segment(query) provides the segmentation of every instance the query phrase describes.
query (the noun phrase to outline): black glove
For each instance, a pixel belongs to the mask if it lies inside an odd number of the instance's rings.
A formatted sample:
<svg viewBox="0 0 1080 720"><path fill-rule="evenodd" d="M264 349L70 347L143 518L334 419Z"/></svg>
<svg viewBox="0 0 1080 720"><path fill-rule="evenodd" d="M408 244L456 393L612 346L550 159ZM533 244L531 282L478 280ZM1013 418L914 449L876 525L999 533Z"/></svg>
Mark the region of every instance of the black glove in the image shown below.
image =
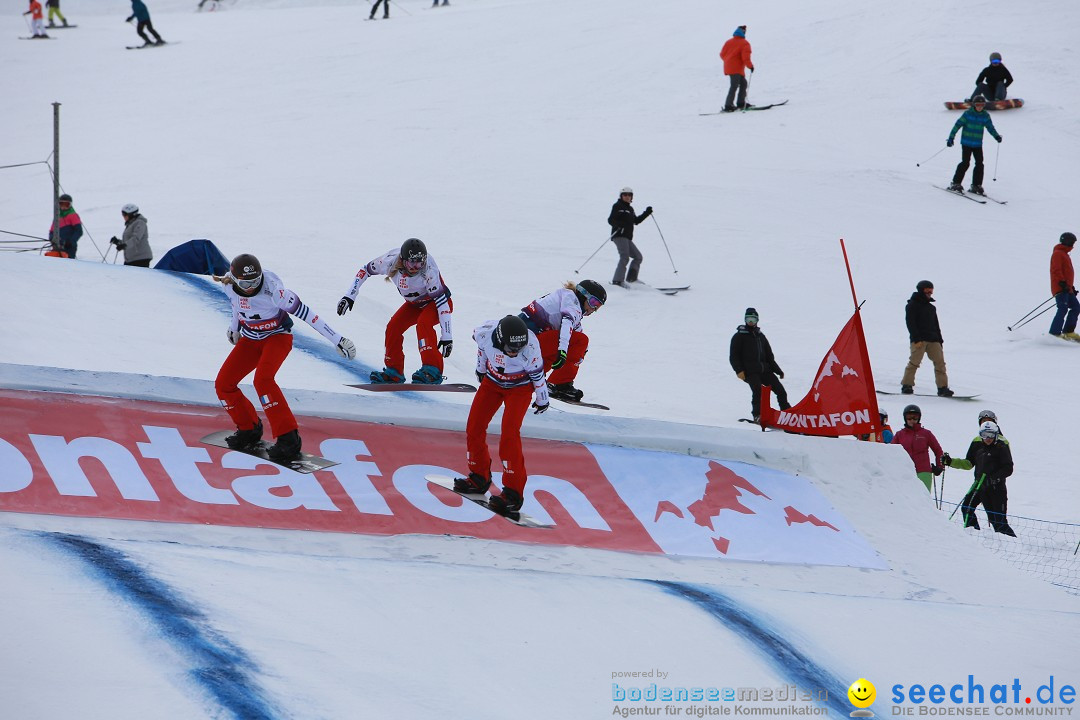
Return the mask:
<svg viewBox="0 0 1080 720"><path fill-rule="evenodd" d="M783 371L778 369L776 372L776 374L779 379L783 379L784 375Z"/></svg>
<svg viewBox="0 0 1080 720"><path fill-rule="evenodd" d="M943 472L942 468L937 465L931 465L931 471L934 476L939 476Z"/></svg>
<svg viewBox="0 0 1080 720"><path fill-rule="evenodd" d="M478 371L476 371L475 374L477 378L478 383L482 383L483 379L485 378L485 374Z"/></svg>
<svg viewBox="0 0 1080 720"><path fill-rule="evenodd" d="M337 306L337 314L342 317L347 312L353 309L354 305L354 299L343 295Z"/></svg>
<svg viewBox="0 0 1080 720"><path fill-rule="evenodd" d="M954 146L954 142L953 138L949 138L947 141L947 147L952 147Z"/></svg>
<svg viewBox="0 0 1080 720"><path fill-rule="evenodd" d="M941 456L940 462L941 462L943 466L947 467L951 466L952 458L948 452L944 452Z"/></svg>
<svg viewBox="0 0 1080 720"><path fill-rule="evenodd" d="M1001 143L1003 138L1001 138L1003 137L999 135L994 139L999 143Z"/></svg>
<svg viewBox="0 0 1080 720"><path fill-rule="evenodd" d="M451 355L453 344L453 340L440 340L438 343L438 349L442 354L443 358L447 358Z"/></svg>
<svg viewBox="0 0 1080 720"><path fill-rule="evenodd" d="M567 354L566 351L560 350L557 358L552 365L552 369L559 369L564 365L567 358Z"/></svg>
<svg viewBox="0 0 1080 720"><path fill-rule="evenodd" d="M534 409L534 414L540 414L545 412L549 407L549 402L542 405L538 405L535 401L532 405Z"/></svg>
<svg viewBox="0 0 1080 720"><path fill-rule="evenodd" d="M653 213L653 209L651 206L647 206L644 213L644 216L648 216L652 214Z"/></svg>
<svg viewBox="0 0 1080 720"><path fill-rule="evenodd" d="M118 246L121 244L121 240L115 236L114 236L110 239L110 243L111 243Z"/></svg>

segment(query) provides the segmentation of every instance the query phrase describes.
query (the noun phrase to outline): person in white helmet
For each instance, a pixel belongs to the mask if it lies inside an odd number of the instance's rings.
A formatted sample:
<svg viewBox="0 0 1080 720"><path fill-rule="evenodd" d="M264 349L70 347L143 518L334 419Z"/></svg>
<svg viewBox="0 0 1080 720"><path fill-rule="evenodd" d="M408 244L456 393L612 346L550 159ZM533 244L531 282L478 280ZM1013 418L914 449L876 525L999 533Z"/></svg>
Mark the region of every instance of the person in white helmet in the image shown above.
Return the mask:
<svg viewBox="0 0 1080 720"><path fill-rule="evenodd" d="M122 238L112 237L110 242L116 246L118 250L124 250L125 265L129 266L148 267L153 256L149 243L149 236L146 218L140 214L139 207L131 202L123 206L121 213L125 223L125 227Z"/></svg>
<svg viewBox="0 0 1080 720"><path fill-rule="evenodd" d="M621 189L619 198L614 204L609 215L608 222L612 229L610 240L615 243L619 253L619 260L611 283L624 288L630 283L636 282L643 257L640 251L633 242L634 227L651 215L653 211L651 205L640 215L636 215L632 206L634 192L629 186Z"/></svg>
<svg viewBox="0 0 1080 720"><path fill-rule="evenodd" d="M992 527L996 532L1011 536L1016 536L1007 519L1007 498L1006 479L1015 471L1009 443L1003 437L999 426L994 420L986 419L980 424L979 433L972 441L964 459L952 459L947 452L942 454L942 462L949 467L974 470L974 482L960 504L965 526L981 529L974 510L982 504ZM992 411L983 411L979 417L993 417Z"/></svg>

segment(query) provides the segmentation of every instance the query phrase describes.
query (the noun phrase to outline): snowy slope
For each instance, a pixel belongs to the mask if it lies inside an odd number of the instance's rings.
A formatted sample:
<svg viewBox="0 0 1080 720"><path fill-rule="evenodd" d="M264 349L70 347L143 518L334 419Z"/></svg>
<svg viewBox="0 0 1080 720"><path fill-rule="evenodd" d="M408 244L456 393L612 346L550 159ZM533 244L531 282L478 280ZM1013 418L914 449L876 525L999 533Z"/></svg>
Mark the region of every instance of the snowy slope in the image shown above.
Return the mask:
<svg viewBox="0 0 1080 720"><path fill-rule="evenodd" d="M984 674L1041 682L1048 673L1077 680L1074 654L1057 640L1077 634L1076 600L1010 569L941 520L890 448L758 435L735 421L749 410L746 388L728 372L726 345L746 306L756 306L796 400L852 309L837 238L846 238L879 387L896 388L908 352L902 305L920 278L935 281L952 387L982 394L975 404L920 398L925 422L955 455L964 450L983 406L997 411L1018 463L1009 487L1012 513L1075 523L1075 473L1060 448L1078 390L1067 379L1080 349L1045 337L1048 315L1012 334L1004 328L1046 297L1049 252L1062 230L1075 230L1073 170L1079 159L1073 38L1080 8L1047 1L885 5L759 3L463 0L431 12L418 0L396 2L391 22L365 22L366 4L241 0L216 13L194 13L195 0L153 2L154 26L177 46L135 53L127 3L65 0L64 11L80 27L44 44L14 41L26 28L13 8L0 15L0 96L14 99L0 116L4 165L43 160L51 153L51 102L62 102L61 173L88 230L75 263L0 252L4 294L18 300L5 317L0 363L212 381L225 353L225 310L210 284L99 263L125 202L137 202L148 218L155 255L191 237L209 237L228 255L252 250L320 313L330 312L359 265L413 235L426 240L454 294L457 348L447 365L451 379L471 378L471 329L579 276L608 281L615 259L604 220L620 186L634 186L638 211L651 204L679 272L676 276L652 219L637 229L649 283L692 282L693 290L672 298L612 288L609 305L584 323L593 342L578 384L614 416L593 421L555 412L526 421L526 431L548 437L568 428L586 440L614 430L647 445L655 419L716 428L721 445L783 449L808 462L834 502L888 560L892 571L872 572L647 558L592 551L553 551L450 538L360 538L3 515L0 571L5 579L0 706L16 717L231 717L346 717L369 715L506 717L506 707L476 687L502 682L525 717L610 716L612 671L663 666L681 684L780 685L793 670L694 604L638 578L695 583L719 592L807 653L843 687L861 675L908 683ZM917 167L941 147L955 118L940 102L965 96L990 50L1002 52L1026 107L993 116L1005 143L988 145L987 189L1010 205L982 207L938 192L959 157L952 149ZM365 284L354 312L331 323L358 343L358 367L348 368L308 329L278 378L291 391L333 392L382 360L382 329L399 296L381 282ZM77 534L120 552L204 614L188 633L206 643L176 642L155 617L115 594L55 533ZM0 171L0 230L42 235L49 224L51 183L43 165ZM756 59L750 101L792 100L766 113L709 117L727 90L716 51L738 24L747 24ZM238 665L244 692L227 698L195 670L215 646ZM1001 632L940 641L972 617ZM999 36L956 31L988 17ZM451 416L463 417L465 398L439 398ZM418 411L404 400L378 409L404 416ZM902 398L881 401L898 427ZM957 501L966 484L956 472L947 499ZM931 368L922 368L919 389L932 386Z"/></svg>

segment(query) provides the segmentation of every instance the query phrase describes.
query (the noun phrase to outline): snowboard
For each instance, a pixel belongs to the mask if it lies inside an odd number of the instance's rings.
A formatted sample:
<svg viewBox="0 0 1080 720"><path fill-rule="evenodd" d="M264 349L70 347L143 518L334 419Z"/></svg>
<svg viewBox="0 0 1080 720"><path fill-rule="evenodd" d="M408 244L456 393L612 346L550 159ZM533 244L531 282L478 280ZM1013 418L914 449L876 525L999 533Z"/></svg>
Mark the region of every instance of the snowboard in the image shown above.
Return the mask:
<svg viewBox="0 0 1080 720"><path fill-rule="evenodd" d="M986 105L986 110L1003 110L1023 107L1024 103L1022 99L1011 99L988 101ZM945 101L946 108L952 110L965 110L971 108L970 102L966 101Z"/></svg>
<svg viewBox="0 0 1080 720"><path fill-rule="evenodd" d="M431 392L476 392L477 388L471 384L463 383L430 384L425 383L368 383L364 384L348 384L346 386L376 392L412 391Z"/></svg>
<svg viewBox="0 0 1080 720"><path fill-rule="evenodd" d="M979 394L966 395L957 393L950 397L939 396L935 391L933 393L917 391L911 394L907 394L908 397L926 397L941 398L947 400L972 400L979 397ZM905 395L898 391L888 391L877 389L876 393L886 395Z"/></svg>
<svg viewBox="0 0 1080 720"><path fill-rule="evenodd" d="M458 493L453 489L454 479L448 476L429 474L424 477L428 482L448 490L489 510L494 514L522 527L549 529L555 526L543 523L519 511L506 515L494 511L487 502L488 495L482 494Z"/></svg>
<svg viewBox="0 0 1080 720"><path fill-rule="evenodd" d="M760 422L754 420L750 418L739 418L739 421L755 425L760 427ZM766 432L774 432L778 428L766 427L761 429Z"/></svg>
<svg viewBox="0 0 1080 720"><path fill-rule="evenodd" d="M47 35L42 36L19 36L18 39L23 40L46 40L57 39Z"/></svg>
<svg viewBox="0 0 1080 720"><path fill-rule="evenodd" d="M266 460L277 465L300 473L308 474L340 464L322 457L303 452L296 460L280 463L270 458L267 452L268 444L264 441L248 450L233 450L239 452ZM200 442L232 450L225 440L226 436L231 435L233 431L225 430L210 434L202 438Z"/></svg>
<svg viewBox="0 0 1080 720"><path fill-rule="evenodd" d="M579 400L573 400L549 396L549 399L554 400L571 405L602 410L611 410L608 406L602 404L586 402Z"/></svg>

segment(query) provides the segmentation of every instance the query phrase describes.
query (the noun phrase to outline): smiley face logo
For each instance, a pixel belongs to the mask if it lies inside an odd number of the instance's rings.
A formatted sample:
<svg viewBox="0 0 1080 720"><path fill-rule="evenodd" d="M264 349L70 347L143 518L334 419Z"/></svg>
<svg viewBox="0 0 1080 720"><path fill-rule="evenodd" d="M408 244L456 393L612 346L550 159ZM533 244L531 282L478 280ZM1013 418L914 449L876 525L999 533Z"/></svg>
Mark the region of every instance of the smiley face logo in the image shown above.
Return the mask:
<svg viewBox="0 0 1080 720"><path fill-rule="evenodd" d="M860 678L849 687L848 694L849 701L857 708L866 708L873 704L876 698L876 689L874 685L864 678Z"/></svg>

